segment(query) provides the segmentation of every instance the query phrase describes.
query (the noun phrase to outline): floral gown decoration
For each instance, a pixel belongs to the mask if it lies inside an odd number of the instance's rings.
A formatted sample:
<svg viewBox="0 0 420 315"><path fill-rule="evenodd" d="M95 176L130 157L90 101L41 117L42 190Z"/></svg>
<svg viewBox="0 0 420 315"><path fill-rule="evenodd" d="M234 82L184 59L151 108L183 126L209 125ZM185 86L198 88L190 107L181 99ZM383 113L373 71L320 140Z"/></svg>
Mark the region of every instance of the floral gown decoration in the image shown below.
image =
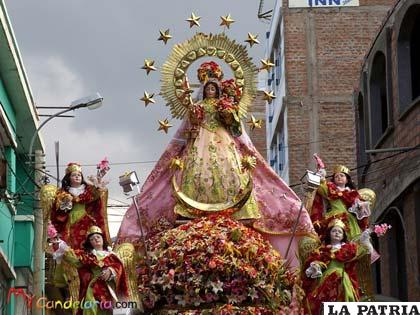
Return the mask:
<svg viewBox="0 0 420 315"><path fill-rule="evenodd" d="M201 104L203 111L203 120L197 137L185 150L189 153L184 156L184 170L182 176L182 191L191 198L200 202L211 203L220 203L232 200L240 189L243 189L247 182L247 178L241 169L240 157L234 143L233 138L218 117L216 99L205 99ZM260 214L253 194L248 201L240 211L233 213L233 217L239 219L253 219L260 218ZM182 216L193 218L195 215L191 210L178 203L175 207L175 212Z"/></svg>
<svg viewBox="0 0 420 315"><path fill-rule="evenodd" d="M304 208L297 226L296 235L290 247L288 257L284 257L300 207L301 202L298 197L277 174L273 171L255 148L246 132L241 132L240 120L234 114L234 124L227 126L221 120L221 111L216 104L214 99L201 99L196 115L202 116L200 123L196 124L194 115L185 119L145 182L137 199L143 221L143 228L147 239L163 229L174 228L176 219L180 216L190 218L196 217L195 213L179 204L173 194L171 180L176 171L170 167L174 157L184 161L184 169L177 177L183 192L194 200L206 203L214 203L232 200L247 183L247 177L241 170L240 160L243 156L254 156L257 162L252 175L254 188L251 196L243 207L232 215L234 219L251 221L253 228L261 233L283 257L288 259L292 267L298 267L297 252L298 242L302 236L314 235L314 229L308 213ZM140 227L135 207L131 205L124 217L117 238L117 244L128 242L141 247ZM194 128L197 128L197 136L194 140L184 136Z"/></svg>

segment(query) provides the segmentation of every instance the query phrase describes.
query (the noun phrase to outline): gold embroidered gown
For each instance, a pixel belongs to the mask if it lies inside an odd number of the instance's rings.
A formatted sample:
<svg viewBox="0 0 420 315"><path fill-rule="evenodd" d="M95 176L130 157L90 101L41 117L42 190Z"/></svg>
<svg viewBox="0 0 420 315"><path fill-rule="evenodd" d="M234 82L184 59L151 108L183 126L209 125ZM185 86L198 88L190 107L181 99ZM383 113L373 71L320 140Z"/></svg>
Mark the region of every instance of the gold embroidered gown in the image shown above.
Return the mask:
<svg viewBox="0 0 420 315"><path fill-rule="evenodd" d="M206 98L201 104L204 111L204 117L199 128L198 136L189 143L184 158L184 168L181 181L181 189L187 196L199 202L210 204L231 202L236 195L246 186L248 178L241 168L240 155L236 148L233 138L220 121L216 106L218 100L215 98ZM232 215L237 219L256 219L261 217L254 195L252 194L244 207ZM175 212L183 217L192 218L196 217L197 213L187 208L178 202L175 207Z"/></svg>

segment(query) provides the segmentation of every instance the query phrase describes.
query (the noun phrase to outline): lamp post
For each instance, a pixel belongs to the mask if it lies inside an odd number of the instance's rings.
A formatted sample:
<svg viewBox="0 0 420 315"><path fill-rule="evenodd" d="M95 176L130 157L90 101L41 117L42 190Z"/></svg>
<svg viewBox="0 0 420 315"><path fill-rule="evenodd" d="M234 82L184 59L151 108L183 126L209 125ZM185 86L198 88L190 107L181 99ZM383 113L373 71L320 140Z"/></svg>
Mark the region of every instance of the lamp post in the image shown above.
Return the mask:
<svg viewBox="0 0 420 315"><path fill-rule="evenodd" d="M145 253L145 259L149 274L150 276L150 262L148 250L143 226L143 220L140 209L137 202L135 193L140 194L139 181L136 171L132 171L124 174L119 177L119 183L122 188L125 195L130 195L130 193L134 192L131 196L133 203L135 207L139 224L141 236L142 241Z"/></svg>
<svg viewBox="0 0 420 315"><path fill-rule="evenodd" d="M39 207L39 191L37 188L37 193L35 194L34 211L34 267L33 278L34 296L38 298L42 297L42 260L44 255L43 251L44 233L43 215L42 211ZM42 127L44 127L50 120L67 112L82 108L96 109L102 105L102 101L103 99L99 93L73 101L70 106L61 111L56 113L47 119L42 123L40 125L34 133L30 142L29 153L30 160L34 162L35 177L37 177L38 171L37 171L41 166L40 155L41 151L36 151L35 157L33 160L33 147L37 136ZM40 315L44 312L42 309L36 307L36 303L33 303L33 314Z"/></svg>

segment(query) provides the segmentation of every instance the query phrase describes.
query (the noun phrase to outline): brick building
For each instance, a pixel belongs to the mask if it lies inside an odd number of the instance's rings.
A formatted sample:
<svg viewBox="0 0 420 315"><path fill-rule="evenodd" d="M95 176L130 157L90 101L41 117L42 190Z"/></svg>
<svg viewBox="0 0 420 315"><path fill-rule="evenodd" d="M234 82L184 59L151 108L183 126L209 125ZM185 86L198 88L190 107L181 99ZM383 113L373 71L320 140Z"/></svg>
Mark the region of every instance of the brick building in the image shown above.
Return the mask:
<svg viewBox="0 0 420 315"><path fill-rule="evenodd" d="M393 226L386 236L375 241L382 257L378 263L374 265L377 292L388 296L392 296L403 301L420 301L420 149L420 0L399 0L391 10L379 31L374 35L375 39L369 49L359 73L360 79L356 93L358 154L358 178L359 186L372 188L377 194L377 203L372 221L385 222ZM410 148L413 150L401 150L401 148ZM374 150L370 154L365 150Z"/></svg>
<svg viewBox="0 0 420 315"><path fill-rule="evenodd" d="M259 90L256 97L254 101L250 107L248 113L248 117L254 116L256 120L257 119L262 120L262 128L255 128L251 130L248 124L244 123L244 127L252 142L261 155L264 157L266 156L266 135L265 128L266 124L265 117L265 110L266 106L263 97L263 91Z"/></svg>
<svg viewBox="0 0 420 315"><path fill-rule="evenodd" d="M357 83L361 64L365 55L384 19L395 0L366 0L354 1L358 6L292 8L290 4L297 1L278 0L275 5L267 38L267 57L276 65L269 74L267 90L272 90L277 97L267 108L267 158L274 169L290 184L296 183L308 168L313 169L315 165L312 156L315 152L320 154L330 171L334 164L340 163L352 168L356 167L356 142L354 98L354 87ZM308 1L314 4L328 1ZM335 4L341 1L329 1Z"/></svg>

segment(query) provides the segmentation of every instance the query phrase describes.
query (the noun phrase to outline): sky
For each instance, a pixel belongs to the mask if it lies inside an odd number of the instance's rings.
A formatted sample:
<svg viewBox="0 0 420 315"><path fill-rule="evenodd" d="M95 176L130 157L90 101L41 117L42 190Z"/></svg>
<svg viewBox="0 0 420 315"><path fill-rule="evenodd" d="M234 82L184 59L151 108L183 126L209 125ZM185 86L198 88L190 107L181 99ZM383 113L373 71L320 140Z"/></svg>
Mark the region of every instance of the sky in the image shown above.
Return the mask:
<svg viewBox="0 0 420 315"><path fill-rule="evenodd" d="M229 37L243 43L249 32L259 35L260 44L248 49L256 65L264 57L265 35L270 23L261 21L257 17L260 0L178 0L174 1L164 0L147 1L143 0L5 0L6 5L37 106L68 106L73 100L99 92L104 98L103 106L96 110L80 109L74 112L75 118L54 118L41 130L46 147L46 165L52 175L56 176L54 142L59 141L60 179L63 175L65 166L68 162L78 162L83 165L84 175L95 174L95 165L106 156L112 167L106 178L109 182L109 204L127 205L131 203L123 193L118 184L118 176L128 171L136 170L141 182L145 180L167 145L180 122L174 119L171 123L175 126L166 134L158 130L158 120L170 117L170 111L161 97L155 96L156 103L146 107L140 99L145 91L158 94L160 87L160 72L152 72L148 77L142 68L144 59L154 59L158 68L163 64L174 44L187 40L197 32L218 33L224 30L220 26L220 16L230 14L235 21L226 32ZM115 237L125 208L109 208L110 235ZM169 29L173 37L166 45L157 40L160 30ZM189 23L185 21L193 12L200 17L200 28L189 28ZM264 11L274 8L274 0L264 2ZM55 112L39 109L39 114L50 114Z"/></svg>

